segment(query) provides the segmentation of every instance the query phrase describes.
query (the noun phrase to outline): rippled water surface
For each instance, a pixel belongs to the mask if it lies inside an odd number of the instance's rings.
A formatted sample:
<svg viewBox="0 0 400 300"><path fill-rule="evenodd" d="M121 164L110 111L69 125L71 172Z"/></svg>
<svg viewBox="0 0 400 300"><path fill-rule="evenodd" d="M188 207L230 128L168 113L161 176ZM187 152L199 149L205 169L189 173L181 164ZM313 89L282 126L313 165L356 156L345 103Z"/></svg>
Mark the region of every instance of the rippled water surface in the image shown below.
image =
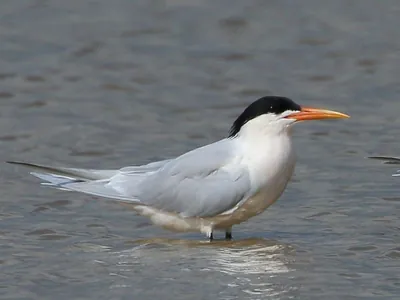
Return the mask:
<svg viewBox="0 0 400 300"><path fill-rule="evenodd" d="M291 97L301 104L324 107L345 112L353 116L349 120L314 122L297 125L294 136L298 159L295 175L281 199L260 216L234 228L234 240L209 243L200 234L176 234L157 228L121 205L84 195L44 188L23 169L4 164L0 169L0 299L386 299L400 299L400 181L390 176L396 167L365 159L370 155L400 155L399 135L400 89L400 1L289 1L121 0L111 1L5 0L0 3L0 153L2 160L22 160L40 163L100 168L113 168L167 158L224 137L234 119L248 103L263 95L277 94Z"/></svg>

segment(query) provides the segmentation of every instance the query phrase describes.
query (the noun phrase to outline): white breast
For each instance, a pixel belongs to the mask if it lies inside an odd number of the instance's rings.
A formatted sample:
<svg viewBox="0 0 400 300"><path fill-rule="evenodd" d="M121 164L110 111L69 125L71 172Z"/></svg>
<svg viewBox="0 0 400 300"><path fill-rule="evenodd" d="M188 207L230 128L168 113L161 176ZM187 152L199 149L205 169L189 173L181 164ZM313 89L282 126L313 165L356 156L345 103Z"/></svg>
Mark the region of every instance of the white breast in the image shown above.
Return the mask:
<svg viewBox="0 0 400 300"><path fill-rule="evenodd" d="M278 199L283 192L293 173L295 164L295 154L292 145L289 133L285 132L281 134L268 136L263 136L255 139L237 142L242 148L242 163L247 166L250 175L251 185L251 189L246 198L242 201L233 209L223 214L226 218L220 224L216 224L216 227L238 224L247 220L252 217L261 213Z"/></svg>

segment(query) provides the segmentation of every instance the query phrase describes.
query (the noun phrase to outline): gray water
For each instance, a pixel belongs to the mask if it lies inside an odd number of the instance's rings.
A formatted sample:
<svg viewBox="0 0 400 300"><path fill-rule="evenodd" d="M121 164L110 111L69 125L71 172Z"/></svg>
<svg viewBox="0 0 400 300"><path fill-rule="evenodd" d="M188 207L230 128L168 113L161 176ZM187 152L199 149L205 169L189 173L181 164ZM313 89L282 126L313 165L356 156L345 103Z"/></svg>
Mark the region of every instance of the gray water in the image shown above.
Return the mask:
<svg viewBox="0 0 400 300"><path fill-rule="evenodd" d="M231 123L247 104L261 96L275 94L291 97L300 104L328 108L351 114L352 119L303 123L296 126L294 136L298 159L295 175L281 199L260 216L234 228L233 242L216 241L210 244L202 235L171 233L156 227L119 204L85 195L65 192L43 187L23 169L4 164L0 169L0 299L400 299L400 181L390 176L396 167L365 159L370 155L400 155L399 135L400 91L400 1L328 1L232 1L169 0L159 1L2 0L0 4L0 154L2 160L21 160L46 164L98 168L115 168L171 157L226 136Z"/></svg>

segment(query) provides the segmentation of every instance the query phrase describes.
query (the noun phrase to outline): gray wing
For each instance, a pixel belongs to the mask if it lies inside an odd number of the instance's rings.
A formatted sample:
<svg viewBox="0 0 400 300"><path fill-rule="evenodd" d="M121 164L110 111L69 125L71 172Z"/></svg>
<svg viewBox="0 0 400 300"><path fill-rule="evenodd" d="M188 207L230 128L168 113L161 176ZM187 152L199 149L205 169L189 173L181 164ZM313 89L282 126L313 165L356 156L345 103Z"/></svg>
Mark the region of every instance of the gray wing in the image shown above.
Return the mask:
<svg viewBox="0 0 400 300"><path fill-rule="evenodd" d="M396 157L382 156L371 156L368 158L373 159L384 161L385 164L400 164L400 158Z"/></svg>
<svg viewBox="0 0 400 300"><path fill-rule="evenodd" d="M201 217L213 216L224 212L232 208L246 196L250 189L250 181L248 171L239 164L233 164L234 158L232 140L227 139L194 150L167 162L157 171L143 175L141 180L137 180L138 173L127 174L108 183L115 189L136 199L141 203L166 211L179 213L186 217L196 216ZM136 178L136 184L128 184L130 175Z"/></svg>
<svg viewBox="0 0 400 300"><path fill-rule="evenodd" d="M215 143L196 149L176 158L152 163L146 165L126 167L119 170L91 170L42 166L23 163L18 163L35 168L39 172L32 172L33 175L60 189L70 190L119 200L144 204L166 211L179 213L183 216L196 216L203 217L217 215L233 208L248 195L250 188L250 181L247 169L238 164L234 164L235 155L232 151L235 142L229 138Z"/></svg>
<svg viewBox="0 0 400 300"><path fill-rule="evenodd" d="M400 159L399 157L381 156L371 156L370 159L375 159L384 161L385 164L389 164L398 165L400 164ZM394 177L400 177L400 170L398 170L395 174L391 175Z"/></svg>
<svg viewBox="0 0 400 300"><path fill-rule="evenodd" d="M125 175L153 172L158 170L169 162L173 160L174 159L168 159L166 160L158 161L139 166L130 166L119 169L119 173Z"/></svg>
<svg viewBox="0 0 400 300"><path fill-rule="evenodd" d="M131 166L116 170L105 170L85 169L58 167L41 165L23 162L9 161L8 163L24 166L36 170L30 173L44 181L42 185L50 186L64 190L69 190L119 200L131 202L139 202L139 200L130 196L129 194L124 193L124 189L115 188L109 184L112 181L118 183L123 186L135 187L141 182L144 177L155 172L171 160L163 160L139 166ZM118 184L114 184L117 188Z"/></svg>

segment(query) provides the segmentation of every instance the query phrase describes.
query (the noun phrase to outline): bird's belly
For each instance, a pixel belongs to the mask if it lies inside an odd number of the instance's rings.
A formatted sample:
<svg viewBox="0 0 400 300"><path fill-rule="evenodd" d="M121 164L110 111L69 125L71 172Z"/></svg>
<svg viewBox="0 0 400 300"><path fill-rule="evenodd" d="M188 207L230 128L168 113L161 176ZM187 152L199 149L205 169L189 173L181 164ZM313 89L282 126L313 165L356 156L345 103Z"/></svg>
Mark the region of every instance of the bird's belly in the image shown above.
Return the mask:
<svg viewBox="0 0 400 300"><path fill-rule="evenodd" d="M249 218L259 214L263 212L267 208L271 205L277 200L281 193L272 196L265 192L263 190L247 200L232 213L232 217L235 218L236 216L240 219L246 220Z"/></svg>
<svg viewBox="0 0 400 300"><path fill-rule="evenodd" d="M216 216L203 218L199 217L182 218L179 214L167 212L150 207L141 205L128 205L141 215L149 217L153 223L160 226L173 231L179 231L183 232L194 231L199 231L207 234L215 230L226 230L237 224L244 222L253 217L261 213L278 199L280 195L283 191L286 185L286 183L281 190L274 189L276 193L272 195L268 190L262 190L244 202L237 208L230 213L222 214Z"/></svg>
<svg viewBox="0 0 400 300"><path fill-rule="evenodd" d="M244 222L253 217L261 213L279 199L285 188L293 173L294 167L294 160L292 159L283 167L278 169L281 171L277 173L265 180L268 184L263 186L259 191L250 197L231 211L222 214L211 218L214 224L214 229L221 229L228 228L234 225Z"/></svg>
<svg viewBox="0 0 400 300"><path fill-rule="evenodd" d="M265 190L259 192L255 195L248 199L238 207L230 213L219 215L215 217L210 218L213 223L215 229L225 229L237 224L244 222L253 217L261 213L276 201L284 190L284 186L281 190L277 190L276 194L272 195Z"/></svg>
<svg viewBox="0 0 400 300"><path fill-rule="evenodd" d="M222 214L216 216L203 218L199 217L182 218L179 214L162 211L148 206L138 205L128 205L130 207L141 215L149 217L153 223L160 226L173 231L179 231L183 232L192 231L199 231L205 233L211 232L213 230L224 230L228 229L234 225L239 224L261 213L269 206L275 202L279 198L280 194L273 197L271 194L261 190L259 193L248 199L236 209L230 213Z"/></svg>

